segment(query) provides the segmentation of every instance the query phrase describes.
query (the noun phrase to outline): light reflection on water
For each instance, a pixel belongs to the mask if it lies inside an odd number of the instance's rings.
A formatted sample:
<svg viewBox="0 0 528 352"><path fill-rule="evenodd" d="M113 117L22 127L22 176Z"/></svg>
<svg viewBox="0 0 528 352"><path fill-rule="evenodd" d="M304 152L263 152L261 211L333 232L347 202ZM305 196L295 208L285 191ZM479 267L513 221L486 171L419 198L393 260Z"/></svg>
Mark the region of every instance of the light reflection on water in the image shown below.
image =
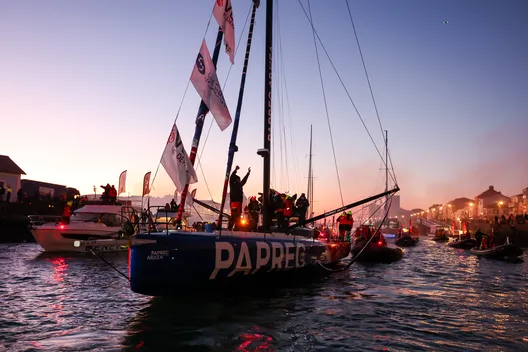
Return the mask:
<svg viewBox="0 0 528 352"><path fill-rule="evenodd" d="M153 298L137 295L129 291L127 282L99 259L85 255L41 255L36 244L0 245L0 296L3 302L0 318L0 349L70 351L79 350L132 351L171 350L220 351L307 351L311 350L348 351L382 350L395 351L518 351L528 349L528 312L527 263L515 264L479 259L463 251L423 239L417 247L407 249L403 260L389 265L355 264L349 270L303 288L292 288L259 297L220 297L213 292L206 298ZM104 256L124 273L127 269L127 254Z"/></svg>

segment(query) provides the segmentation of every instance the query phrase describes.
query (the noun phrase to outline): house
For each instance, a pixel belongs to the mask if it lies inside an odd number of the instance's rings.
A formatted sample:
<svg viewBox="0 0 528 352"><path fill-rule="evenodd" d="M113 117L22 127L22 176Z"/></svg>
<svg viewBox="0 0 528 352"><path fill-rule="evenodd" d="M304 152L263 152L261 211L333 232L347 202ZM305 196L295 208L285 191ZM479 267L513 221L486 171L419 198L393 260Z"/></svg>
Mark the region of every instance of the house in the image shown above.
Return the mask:
<svg viewBox="0 0 528 352"><path fill-rule="evenodd" d="M0 155L0 186L5 188L7 194L7 186L11 186L12 192L10 199L10 202L16 202L16 192L20 189L21 185L21 175L26 175L24 171L8 156Z"/></svg>
<svg viewBox="0 0 528 352"><path fill-rule="evenodd" d="M475 200L464 197L460 197L450 201L444 205L445 218L452 220L459 218L473 218L475 215Z"/></svg>
<svg viewBox="0 0 528 352"><path fill-rule="evenodd" d="M509 206L509 210L511 214L523 214L525 210L523 195L524 194L520 193L511 197L511 200Z"/></svg>
<svg viewBox="0 0 528 352"><path fill-rule="evenodd" d="M474 197L477 205L477 214L480 216L491 217L497 215L499 216L508 212L508 208L511 198L503 195L501 192L495 190L491 184L487 190Z"/></svg>

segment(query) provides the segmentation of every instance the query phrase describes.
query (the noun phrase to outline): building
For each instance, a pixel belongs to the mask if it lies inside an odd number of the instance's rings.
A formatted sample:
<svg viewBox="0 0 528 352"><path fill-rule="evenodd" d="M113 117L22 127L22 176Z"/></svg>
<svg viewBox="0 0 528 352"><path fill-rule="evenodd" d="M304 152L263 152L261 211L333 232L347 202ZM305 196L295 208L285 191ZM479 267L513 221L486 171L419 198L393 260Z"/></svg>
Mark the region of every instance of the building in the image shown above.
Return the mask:
<svg viewBox="0 0 528 352"><path fill-rule="evenodd" d="M475 200L464 197L460 197L453 200L445 204L443 208L444 212L444 216L446 220L455 220L458 218L472 218L476 216Z"/></svg>
<svg viewBox="0 0 528 352"><path fill-rule="evenodd" d="M45 200L48 196L51 200L58 199L62 196L68 199L72 199L76 195L80 194L78 190L67 186L44 182L26 179L22 179L20 187L25 195L31 199Z"/></svg>
<svg viewBox="0 0 528 352"><path fill-rule="evenodd" d="M17 191L21 188L21 175L25 175L25 173L15 162L11 160L8 156L0 155L0 186L6 189L7 194L7 186L11 187L12 193L10 198L10 202L16 202L16 195Z"/></svg>
<svg viewBox="0 0 528 352"><path fill-rule="evenodd" d="M501 191L496 191L493 185L490 185L488 189L475 197L475 202L477 206L477 215L480 216L487 217L500 216L508 213L508 208L512 198L502 195Z"/></svg>

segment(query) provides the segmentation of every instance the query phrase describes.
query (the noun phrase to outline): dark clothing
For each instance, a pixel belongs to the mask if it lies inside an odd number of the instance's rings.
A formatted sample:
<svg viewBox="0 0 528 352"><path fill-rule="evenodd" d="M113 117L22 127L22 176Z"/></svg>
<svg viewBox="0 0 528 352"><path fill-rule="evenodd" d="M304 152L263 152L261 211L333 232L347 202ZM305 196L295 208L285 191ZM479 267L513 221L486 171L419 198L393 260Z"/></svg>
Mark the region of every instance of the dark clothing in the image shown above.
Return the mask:
<svg viewBox="0 0 528 352"><path fill-rule="evenodd" d="M237 174L237 170L234 171L233 171L230 177L229 184L230 182L230 201L233 202L242 202L243 200L243 187L247 181L250 173L249 171L241 181L240 178Z"/></svg>

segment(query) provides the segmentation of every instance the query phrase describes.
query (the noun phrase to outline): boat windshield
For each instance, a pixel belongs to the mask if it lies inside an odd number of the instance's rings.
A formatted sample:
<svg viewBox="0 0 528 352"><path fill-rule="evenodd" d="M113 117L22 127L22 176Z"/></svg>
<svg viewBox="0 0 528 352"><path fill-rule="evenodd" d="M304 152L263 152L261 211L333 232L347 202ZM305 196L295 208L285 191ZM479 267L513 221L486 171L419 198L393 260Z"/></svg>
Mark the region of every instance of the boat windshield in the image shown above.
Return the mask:
<svg viewBox="0 0 528 352"><path fill-rule="evenodd" d="M121 225L125 219L121 215L117 214L105 213L82 213L76 214L74 213L69 221L84 222L91 222L102 223L108 226L121 226Z"/></svg>

